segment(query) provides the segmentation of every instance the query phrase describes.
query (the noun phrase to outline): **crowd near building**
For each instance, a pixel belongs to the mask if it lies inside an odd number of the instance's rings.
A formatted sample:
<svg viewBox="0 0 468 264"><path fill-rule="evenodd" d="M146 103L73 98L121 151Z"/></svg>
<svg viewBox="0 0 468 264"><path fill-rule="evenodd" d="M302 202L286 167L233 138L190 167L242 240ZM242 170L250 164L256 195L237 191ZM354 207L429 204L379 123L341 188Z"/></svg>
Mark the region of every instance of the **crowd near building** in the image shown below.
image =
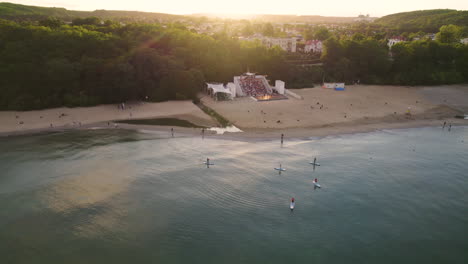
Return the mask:
<svg viewBox="0 0 468 264"><path fill-rule="evenodd" d="M234 81L224 85L221 83L207 83L207 93L215 100L231 100L237 97L244 97L248 96L257 101L262 101L286 99L285 92L285 82L276 79L275 86L270 86L267 79L264 75L257 75L249 72L239 76L235 76Z"/></svg>

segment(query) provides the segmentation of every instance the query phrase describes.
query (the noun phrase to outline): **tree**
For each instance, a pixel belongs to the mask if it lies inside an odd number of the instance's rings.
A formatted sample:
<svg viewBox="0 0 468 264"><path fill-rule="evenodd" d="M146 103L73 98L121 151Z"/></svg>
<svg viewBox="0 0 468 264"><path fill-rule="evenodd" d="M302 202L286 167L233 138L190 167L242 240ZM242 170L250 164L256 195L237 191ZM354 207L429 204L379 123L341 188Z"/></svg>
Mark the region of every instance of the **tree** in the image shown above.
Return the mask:
<svg viewBox="0 0 468 264"><path fill-rule="evenodd" d="M65 24L64 23L64 22L56 18L52 17L49 17L45 19L39 21L39 25L48 27L53 28L57 28Z"/></svg>
<svg viewBox="0 0 468 264"><path fill-rule="evenodd" d="M436 34L436 39L441 42L444 43L451 43L458 42L462 36L462 31L463 33L462 27L454 25L445 25L441 27L440 28L439 33Z"/></svg>
<svg viewBox="0 0 468 264"><path fill-rule="evenodd" d="M331 37L331 33L329 32L327 28L323 27L319 27L319 28L315 30L314 35L314 39L322 40L323 41Z"/></svg>
<svg viewBox="0 0 468 264"><path fill-rule="evenodd" d="M263 35L268 36L274 36L275 32L275 30L272 24L270 23L266 23L263 25L263 29L262 31Z"/></svg>

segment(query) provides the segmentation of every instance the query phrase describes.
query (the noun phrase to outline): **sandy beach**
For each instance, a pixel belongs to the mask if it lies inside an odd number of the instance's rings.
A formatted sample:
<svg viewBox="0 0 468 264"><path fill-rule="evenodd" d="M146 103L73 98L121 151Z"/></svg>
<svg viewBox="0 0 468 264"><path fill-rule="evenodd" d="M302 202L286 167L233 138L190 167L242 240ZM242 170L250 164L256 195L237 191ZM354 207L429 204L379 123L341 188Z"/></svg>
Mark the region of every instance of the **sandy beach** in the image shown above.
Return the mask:
<svg viewBox="0 0 468 264"><path fill-rule="evenodd" d="M67 129L75 129L95 127L109 127L108 122L130 119L157 118L169 117L187 120L197 125L204 126L215 126L217 123L211 117L207 115L199 108L190 101L170 101L159 103L134 103L125 105L125 109L119 109L117 105L103 105L92 107L64 108L60 108L32 111L0 111L0 134L6 135L19 134L24 134L30 132L36 132L51 131Z"/></svg>
<svg viewBox="0 0 468 264"><path fill-rule="evenodd" d="M363 132L384 129L442 125L444 122L461 125L468 124L468 120L454 119L455 115L468 113L468 86L464 85L420 87L363 85L352 85L347 87L345 91L335 91L331 89L315 88L291 90L304 99L296 99L291 97L287 100L257 102L249 98L242 98L231 101L216 102L205 96L202 101L232 122L236 126L245 131L248 137L269 137L272 133L275 137L284 132L286 136L297 137L336 135L337 134Z"/></svg>
<svg viewBox="0 0 468 264"><path fill-rule="evenodd" d="M468 113L468 85L433 86L427 87L360 85L347 86L346 91L337 91L320 88L296 89L292 91L303 98L297 99L291 97L287 100L257 102L248 97L236 99L232 101L214 101L208 96L202 97L202 102L226 118L244 133L226 133L222 138L254 139L258 140L276 138L283 132L286 138L302 138L372 131L386 129L431 126L440 126L445 122L455 125L468 125L468 120L454 119L455 115ZM210 127L218 125L216 121L189 101L172 101L160 103L140 103L128 104L123 111L115 105L106 105L83 108L60 108L27 112L7 111L0 112L0 134L9 135L69 129L109 128L109 122L128 119L173 117L186 120L198 125ZM119 124L118 128L160 131L166 131L171 128L158 126ZM185 128L177 128L178 136L199 135L201 129ZM214 132L206 134L213 137Z"/></svg>

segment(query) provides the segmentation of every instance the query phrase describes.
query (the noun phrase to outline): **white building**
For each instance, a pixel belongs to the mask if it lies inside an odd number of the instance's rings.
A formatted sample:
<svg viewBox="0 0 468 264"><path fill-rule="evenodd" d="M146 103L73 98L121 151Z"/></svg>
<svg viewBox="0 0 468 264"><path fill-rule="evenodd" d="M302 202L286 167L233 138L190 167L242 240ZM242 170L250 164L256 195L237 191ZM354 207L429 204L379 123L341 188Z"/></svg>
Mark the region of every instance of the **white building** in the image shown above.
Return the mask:
<svg viewBox="0 0 468 264"><path fill-rule="evenodd" d="M406 40L402 37L393 37L389 39L388 38L388 42L387 44L389 48L390 48L397 43L405 41Z"/></svg>
<svg viewBox="0 0 468 264"><path fill-rule="evenodd" d="M296 46L297 42L296 38L274 38L266 37L262 39L262 43L266 46L270 48L274 46L278 46L280 47L284 50L288 52L296 52Z"/></svg>
<svg viewBox="0 0 468 264"><path fill-rule="evenodd" d="M229 83L227 84L229 85L225 86L221 83L206 83L207 87L208 94L216 101L221 100L232 100L235 96L236 98L236 93L235 89L236 89L235 85L233 83Z"/></svg>
<svg viewBox="0 0 468 264"><path fill-rule="evenodd" d="M317 53L322 53L323 47L322 41L318 40L307 40L304 47L304 52L308 53L312 52Z"/></svg>
<svg viewBox="0 0 468 264"><path fill-rule="evenodd" d="M276 80L275 82L275 86L271 88L273 89L279 93L279 94L284 95L285 93L285 82L284 82L280 80Z"/></svg>
<svg viewBox="0 0 468 264"><path fill-rule="evenodd" d="M434 33L429 33L431 34L427 34L426 37L427 38L434 41L435 39L436 41L436 34Z"/></svg>

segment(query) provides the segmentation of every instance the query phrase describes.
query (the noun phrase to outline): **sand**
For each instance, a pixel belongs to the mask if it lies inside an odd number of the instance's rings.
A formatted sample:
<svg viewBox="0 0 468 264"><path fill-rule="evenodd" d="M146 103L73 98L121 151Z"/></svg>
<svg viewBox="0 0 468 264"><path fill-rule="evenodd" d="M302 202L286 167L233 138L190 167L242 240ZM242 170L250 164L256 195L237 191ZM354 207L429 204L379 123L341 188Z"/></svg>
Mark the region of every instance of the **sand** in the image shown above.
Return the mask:
<svg viewBox="0 0 468 264"><path fill-rule="evenodd" d="M454 119L454 116L464 113L468 110L468 85L418 87L363 85L346 86L346 92L320 88L298 89L292 91L301 96L303 100L293 98L277 101L257 102L249 98L237 98L233 101L224 101L216 102L207 96L202 97L202 102L226 118L245 132L242 133L230 133L221 137L225 138L255 140L278 138L282 132L286 138L303 138L371 131L385 129L430 126L440 126L445 122L455 125L468 125L468 120ZM173 101L161 103L128 104L126 110L119 110L116 105L107 105L85 108L61 108L37 111L17 112L0 112L0 134L7 135L59 129L87 128L94 127L106 128L108 121L132 118L152 118L171 117L183 119L202 126L215 126L216 122L191 102L187 101ZM162 131L167 134L168 127L119 124L119 128ZM177 128L177 136L200 135L200 129ZM214 136L213 133L207 132L205 136Z"/></svg>
<svg viewBox="0 0 468 264"><path fill-rule="evenodd" d="M227 102L215 102L207 97L203 98L204 103L214 109L238 127L244 130L259 129L280 129L329 126L335 124L351 123L368 119L380 122L384 117L386 122L393 119L402 121L410 117L406 115L409 109L412 116L417 116L438 108L445 113L434 118L453 117L456 111L452 111L446 107L426 99L420 91L424 88L414 87L392 86L372 86L356 85L347 87L346 91L335 91L331 89L316 88L293 90L297 95L303 96L303 100L296 99L262 102L256 102L249 98L245 98Z"/></svg>
<svg viewBox="0 0 468 264"><path fill-rule="evenodd" d="M69 129L94 126L107 126L107 122L111 122L115 120L135 119L144 118L153 118L172 117L187 120L195 124L203 126L214 126L217 124L211 117L207 115L199 108L190 101L169 101L160 103L141 103L125 104L125 110L118 109L117 105L103 105L92 107L64 108L58 108L43 110L18 112L20 111L0 111L0 133L4 134L24 134L24 132L32 131L36 132L38 131L62 129Z"/></svg>

